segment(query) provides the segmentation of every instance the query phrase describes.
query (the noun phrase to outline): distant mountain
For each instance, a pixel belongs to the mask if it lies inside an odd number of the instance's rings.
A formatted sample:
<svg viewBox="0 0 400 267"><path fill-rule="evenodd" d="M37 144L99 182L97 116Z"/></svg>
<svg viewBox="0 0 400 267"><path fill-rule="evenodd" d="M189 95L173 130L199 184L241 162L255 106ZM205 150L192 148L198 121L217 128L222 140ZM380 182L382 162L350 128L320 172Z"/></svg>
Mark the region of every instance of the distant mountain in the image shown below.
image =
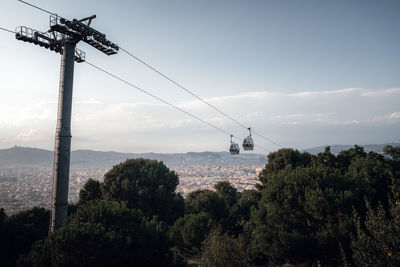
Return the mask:
<svg viewBox="0 0 400 267"><path fill-rule="evenodd" d="M355 146L353 145L325 145L323 146L315 147L302 150L308 152L312 154L316 154L324 151L326 146L330 146L332 150L330 150L332 154L338 154L340 151L349 149ZM363 147L365 152L369 152L372 151L378 153L382 153L385 146L390 145L395 146L399 146L400 144L400 143L387 143L383 144L375 144L359 145Z"/></svg>
<svg viewBox="0 0 400 267"><path fill-rule="evenodd" d="M78 150L71 153L71 167L96 168L110 168L114 165L128 158L148 158L163 161L168 167L185 166L191 166L208 165L213 166L218 165L222 166L239 165L266 165L266 155L248 153L231 156L229 152L194 152L169 154L153 153L124 153L109 151L109 152L86 150ZM11 147L13 148L0 150L0 167L29 166L36 165L52 167L54 155L52 151L34 148L22 147Z"/></svg>
<svg viewBox="0 0 400 267"><path fill-rule="evenodd" d="M158 153L124 153L109 151L108 152L88 150L79 150L71 152L71 167L88 168L109 168L129 158L148 158L163 161L168 167L201 166L224 166L228 167L233 165L240 166L248 166L255 165L264 166L267 160L266 156L261 154L247 153L242 153L238 155L232 155L228 152L199 152L177 153L166 154ZM8 168L18 166L34 166L51 167L53 163L54 153L51 151L42 149L16 146L8 149L0 150L0 168ZM362 145L366 152L372 151L381 153L385 145L399 146L400 143L388 143L386 144L374 144ZM353 147L353 145L330 145L332 154L337 154L341 151ZM313 154L322 153L327 145L316 147L303 150Z"/></svg>
<svg viewBox="0 0 400 267"><path fill-rule="evenodd" d="M34 148L20 147L15 146L9 149L0 150L0 166L15 165L38 165L47 164L52 161L54 156L53 152L47 150Z"/></svg>

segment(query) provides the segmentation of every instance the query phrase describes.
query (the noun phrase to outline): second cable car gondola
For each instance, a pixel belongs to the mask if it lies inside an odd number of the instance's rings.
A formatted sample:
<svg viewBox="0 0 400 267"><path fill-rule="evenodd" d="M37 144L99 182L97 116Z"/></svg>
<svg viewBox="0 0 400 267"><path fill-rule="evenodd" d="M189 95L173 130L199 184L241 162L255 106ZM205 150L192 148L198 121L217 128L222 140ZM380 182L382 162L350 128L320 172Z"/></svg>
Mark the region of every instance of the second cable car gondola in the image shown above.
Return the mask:
<svg viewBox="0 0 400 267"><path fill-rule="evenodd" d="M248 128L249 132L249 137L248 135L245 139L244 137L243 144L243 149L246 150L253 150L254 148L254 143L251 136L251 128Z"/></svg>
<svg viewBox="0 0 400 267"><path fill-rule="evenodd" d="M235 155L239 154L240 150L239 146L238 144L233 142L232 139L233 135L231 135L230 149L229 150L232 155Z"/></svg>

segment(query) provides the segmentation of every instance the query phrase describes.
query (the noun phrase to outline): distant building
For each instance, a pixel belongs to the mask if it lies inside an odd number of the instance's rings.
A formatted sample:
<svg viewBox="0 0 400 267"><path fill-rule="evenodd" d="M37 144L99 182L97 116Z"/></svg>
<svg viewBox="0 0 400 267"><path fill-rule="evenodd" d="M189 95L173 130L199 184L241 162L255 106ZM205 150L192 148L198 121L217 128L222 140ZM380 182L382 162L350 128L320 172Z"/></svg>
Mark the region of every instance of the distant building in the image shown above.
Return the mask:
<svg viewBox="0 0 400 267"><path fill-rule="evenodd" d="M0 183L17 183L18 179L18 173L16 169L1 169L0 172Z"/></svg>

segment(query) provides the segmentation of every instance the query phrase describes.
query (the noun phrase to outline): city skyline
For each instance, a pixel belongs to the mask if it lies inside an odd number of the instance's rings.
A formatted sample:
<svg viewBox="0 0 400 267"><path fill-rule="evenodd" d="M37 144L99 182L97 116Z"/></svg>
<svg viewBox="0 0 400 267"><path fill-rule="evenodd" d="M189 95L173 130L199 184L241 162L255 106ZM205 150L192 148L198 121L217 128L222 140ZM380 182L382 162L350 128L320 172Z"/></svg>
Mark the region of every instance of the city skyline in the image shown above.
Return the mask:
<svg viewBox="0 0 400 267"><path fill-rule="evenodd" d="M338 1L323 4L317 1L287 1L256 1L249 3L237 1L167 1L119 1L119 5L109 5L107 1L69 1L30 1L32 3L71 19L97 14L92 26L106 33L108 38L184 85L193 92L239 121L285 147L306 148L329 144L358 144L399 142L400 110L397 103L400 98L400 54L397 48L400 4L395 1L376 2L372 1ZM82 63L75 65L72 135L72 149L111 150L125 152L161 152L214 151L227 150L230 141L228 136L125 85ZM2 59L0 63L1 78L0 121L0 149L17 145L53 149L56 117L60 56L35 46L18 41L8 32L0 32ZM86 52L87 60L239 137L246 137L246 131L121 52L117 56L107 57L81 44L77 46ZM0 26L9 29L22 25L44 31L48 29L48 15L16 1L5 1ZM280 147L254 136L255 143L272 151ZM256 147L255 153L266 153Z"/></svg>

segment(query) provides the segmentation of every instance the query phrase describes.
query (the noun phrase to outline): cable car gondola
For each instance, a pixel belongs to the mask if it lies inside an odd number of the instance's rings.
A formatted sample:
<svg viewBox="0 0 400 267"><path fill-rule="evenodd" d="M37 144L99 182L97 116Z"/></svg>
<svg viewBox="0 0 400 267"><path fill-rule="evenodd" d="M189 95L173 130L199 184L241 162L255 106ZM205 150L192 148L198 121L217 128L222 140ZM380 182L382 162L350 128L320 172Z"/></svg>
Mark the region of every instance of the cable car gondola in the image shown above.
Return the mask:
<svg viewBox="0 0 400 267"><path fill-rule="evenodd" d="M243 149L246 150L253 150L254 148L254 143L251 136L251 128L252 127L248 128L249 132L249 136L245 138L244 137L243 144Z"/></svg>
<svg viewBox="0 0 400 267"><path fill-rule="evenodd" d="M233 142L232 139L233 135L231 135L230 148L229 150L232 155L236 155L239 154L240 150L239 146L238 144Z"/></svg>

